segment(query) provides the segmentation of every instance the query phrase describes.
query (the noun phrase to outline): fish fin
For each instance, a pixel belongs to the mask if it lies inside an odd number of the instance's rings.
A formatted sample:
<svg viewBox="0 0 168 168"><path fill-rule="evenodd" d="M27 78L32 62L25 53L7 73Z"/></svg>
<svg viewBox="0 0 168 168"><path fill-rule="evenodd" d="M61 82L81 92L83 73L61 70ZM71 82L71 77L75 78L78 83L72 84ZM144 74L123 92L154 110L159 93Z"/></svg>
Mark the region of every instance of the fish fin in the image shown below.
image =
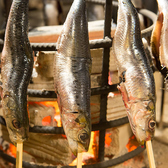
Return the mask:
<svg viewBox="0 0 168 168"><path fill-rule="evenodd" d="M117 87L120 92L121 92L122 98L126 108L128 108L128 104L129 100L128 92L127 91L124 83L122 81Z"/></svg>
<svg viewBox="0 0 168 168"><path fill-rule="evenodd" d="M119 81L120 83L123 82L124 83L126 81L125 76L126 71L127 70L123 71L119 77Z"/></svg>

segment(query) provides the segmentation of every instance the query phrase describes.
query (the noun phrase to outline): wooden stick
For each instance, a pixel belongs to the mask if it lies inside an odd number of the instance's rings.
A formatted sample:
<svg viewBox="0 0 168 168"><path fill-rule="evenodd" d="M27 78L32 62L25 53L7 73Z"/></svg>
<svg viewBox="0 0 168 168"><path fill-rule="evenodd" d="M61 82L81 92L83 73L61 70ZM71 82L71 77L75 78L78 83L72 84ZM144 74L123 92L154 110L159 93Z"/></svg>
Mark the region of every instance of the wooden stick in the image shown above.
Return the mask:
<svg viewBox="0 0 168 168"><path fill-rule="evenodd" d="M147 141L146 142L146 146L147 152L149 163L150 168L156 168L155 163L153 152L151 140Z"/></svg>
<svg viewBox="0 0 168 168"><path fill-rule="evenodd" d="M78 151L77 160L77 168L82 168L82 153L79 153Z"/></svg>
<svg viewBox="0 0 168 168"><path fill-rule="evenodd" d="M23 142L19 142L17 143L17 147L16 160L16 168L22 168L22 164L23 150Z"/></svg>

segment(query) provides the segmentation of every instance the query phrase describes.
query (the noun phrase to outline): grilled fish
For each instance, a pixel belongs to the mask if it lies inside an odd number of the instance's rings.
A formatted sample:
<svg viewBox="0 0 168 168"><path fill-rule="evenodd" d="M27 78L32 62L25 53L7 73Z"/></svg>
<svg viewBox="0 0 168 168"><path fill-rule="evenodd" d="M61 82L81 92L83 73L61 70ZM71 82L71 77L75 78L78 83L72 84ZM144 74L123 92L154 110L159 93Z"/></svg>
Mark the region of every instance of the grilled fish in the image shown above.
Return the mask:
<svg viewBox="0 0 168 168"><path fill-rule="evenodd" d="M153 30L152 32L151 39L151 47L152 53L155 58L156 62L156 66L157 68L167 80L168 76L168 51L167 47L168 41L168 17L167 13L168 5L168 0L157 0L158 4L159 14L158 12L158 17Z"/></svg>
<svg viewBox="0 0 168 168"><path fill-rule="evenodd" d="M89 146L91 129L90 108L90 97L91 93L90 78L91 58L89 46L88 30L88 26L86 14L86 5L84 0L74 0L65 22L63 28L62 32L57 42L57 52L55 57L54 68L54 80L55 88L58 98L59 107L61 112L61 116L64 130L68 140L71 150L75 156L79 152L87 151Z"/></svg>
<svg viewBox="0 0 168 168"><path fill-rule="evenodd" d="M1 61L2 71L1 71L3 87L2 102L4 117L6 121L7 127L11 141L15 144L18 142L22 142L27 139L28 135L29 121L27 109L27 88L30 80L33 67L33 56L31 47L29 42L27 33L28 29L28 0L14 0L12 4L7 24L4 47L2 53Z"/></svg>
<svg viewBox="0 0 168 168"><path fill-rule="evenodd" d="M122 96L127 112L130 123L132 130L140 144L143 145L145 141L152 139L154 133L156 121L155 120L155 87L153 74L150 65L149 61L146 57L141 37L139 20L137 12L130 0L119 0L119 5L117 22L117 26L114 37L113 44L113 49L115 57L117 62L120 81L118 88L121 92Z"/></svg>

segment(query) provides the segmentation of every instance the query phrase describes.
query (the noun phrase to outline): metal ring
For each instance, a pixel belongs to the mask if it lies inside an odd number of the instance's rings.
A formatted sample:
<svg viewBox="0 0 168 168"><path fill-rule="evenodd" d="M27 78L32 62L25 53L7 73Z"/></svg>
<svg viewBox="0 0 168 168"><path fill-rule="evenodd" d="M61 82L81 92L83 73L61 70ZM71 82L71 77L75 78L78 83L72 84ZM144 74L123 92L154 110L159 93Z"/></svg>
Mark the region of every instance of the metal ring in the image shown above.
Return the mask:
<svg viewBox="0 0 168 168"><path fill-rule="evenodd" d="M81 167L86 168L103 168L101 167L105 168L109 167L122 163L127 160L130 159L139 154L145 150L145 146L144 148L140 147L137 147L136 149L130 152L118 157L114 159L111 159L107 161L100 162L95 164L88 165L84 165ZM45 166L41 165L31 164L28 162L23 161L23 167L26 168L56 168L59 166ZM0 151L0 156L4 159L11 162L11 163L16 164L16 160L15 158L10 156L6 154L1 150ZM76 168L76 166L62 166L62 168Z"/></svg>
<svg viewBox="0 0 168 168"><path fill-rule="evenodd" d="M53 91L42 90L28 89L28 94L30 97L34 97L49 98L57 98L57 96L55 92ZM92 87L91 92L92 97L93 95L108 94L110 92L114 92L118 91L117 86L119 84L114 84L112 85L105 86L103 87L93 88Z"/></svg>
<svg viewBox="0 0 168 168"><path fill-rule="evenodd" d="M109 128L117 127L125 124L129 122L128 119L127 115L126 117L121 118L119 119L108 121L103 122L95 124L92 124L92 131L105 130ZM65 134L63 128L64 127L60 127L44 126L35 126L33 127L29 127L29 132L35 133L39 133L56 134ZM0 117L0 124L4 125L5 127L6 125L5 119L1 116Z"/></svg>

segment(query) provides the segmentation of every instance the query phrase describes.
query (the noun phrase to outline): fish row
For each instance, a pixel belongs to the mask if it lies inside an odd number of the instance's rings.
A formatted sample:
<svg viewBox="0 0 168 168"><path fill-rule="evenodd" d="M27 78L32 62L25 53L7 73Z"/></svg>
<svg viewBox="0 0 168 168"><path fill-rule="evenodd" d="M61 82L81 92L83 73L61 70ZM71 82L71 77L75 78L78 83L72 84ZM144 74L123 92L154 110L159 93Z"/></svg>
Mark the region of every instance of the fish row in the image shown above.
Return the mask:
<svg viewBox="0 0 168 168"><path fill-rule="evenodd" d="M57 43L57 50L54 62L54 85L58 100L64 130L68 140L70 148L75 155L79 152L88 151L91 131L90 106L90 101L91 89L90 82L91 58L89 46L88 27L86 12L86 7L85 0L74 0L66 19L61 33ZM145 141L153 139L156 124L155 117L155 85L153 72L150 66L150 62L145 53L141 35L138 14L130 0L118 0L118 11L117 26L114 37L112 47L117 65L120 82L118 88L122 95L132 130L140 144L143 145ZM2 102L4 114L11 141L14 143L25 140L28 135L29 120L27 110L27 89L30 79L33 67L33 56L27 34L28 24L27 12L28 10L28 0L14 0L10 12L6 28L5 41L1 59L3 91L2 96ZM166 47L160 44L166 44L166 33L161 33L161 38L156 35L151 37L156 40L150 44L154 44L157 55L156 57L159 61L158 52L159 48L163 59L160 62L166 67ZM163 11L158 18L158 22L163 21L163 26L158 26L161 31L166 32L166 19L163 19L165 15ZM157 29L155 26L153 35ZM158 41L160 38L163 42ZM159 11L162 11L161 6Z"/></svg>

